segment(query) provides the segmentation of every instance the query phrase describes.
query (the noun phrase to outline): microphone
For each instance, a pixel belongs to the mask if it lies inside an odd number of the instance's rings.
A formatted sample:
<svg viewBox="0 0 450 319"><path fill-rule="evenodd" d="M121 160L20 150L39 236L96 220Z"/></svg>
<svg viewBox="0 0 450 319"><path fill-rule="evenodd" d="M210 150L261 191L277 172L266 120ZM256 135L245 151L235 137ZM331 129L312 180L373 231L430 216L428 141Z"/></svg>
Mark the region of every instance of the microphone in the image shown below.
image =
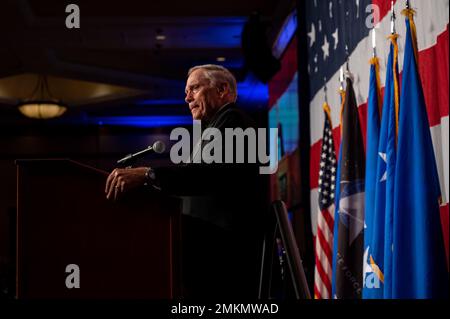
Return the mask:
<svg viewBox="0 0 450 319"><path fill-rule="evenodd" d="M148 153L152 152L152 151L159 154L163 153L165 149L165 144L161 141L155 141L152 146L149 146L145 149L135 153L127 155L127 156L117 161L117 164L124 165L125 165L134 160L142 157Z"/></svg>

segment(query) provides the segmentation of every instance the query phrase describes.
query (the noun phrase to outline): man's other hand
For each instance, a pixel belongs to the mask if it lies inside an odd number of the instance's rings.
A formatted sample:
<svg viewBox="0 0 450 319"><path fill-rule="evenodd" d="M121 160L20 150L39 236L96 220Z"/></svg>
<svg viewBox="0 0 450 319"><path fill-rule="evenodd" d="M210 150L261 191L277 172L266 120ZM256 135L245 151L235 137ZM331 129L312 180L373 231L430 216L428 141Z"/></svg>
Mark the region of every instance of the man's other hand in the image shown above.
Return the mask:
<svg viewBox="0 0 450 319"><path fill-rule="evenodd" d="M107 179L105 187L105 191L107 199L112 200L110 199L116 200L124 193L135 188L142 186L147 182L146 173L149 167L139 167L133 168L115 169L111 172Z"/></svg>

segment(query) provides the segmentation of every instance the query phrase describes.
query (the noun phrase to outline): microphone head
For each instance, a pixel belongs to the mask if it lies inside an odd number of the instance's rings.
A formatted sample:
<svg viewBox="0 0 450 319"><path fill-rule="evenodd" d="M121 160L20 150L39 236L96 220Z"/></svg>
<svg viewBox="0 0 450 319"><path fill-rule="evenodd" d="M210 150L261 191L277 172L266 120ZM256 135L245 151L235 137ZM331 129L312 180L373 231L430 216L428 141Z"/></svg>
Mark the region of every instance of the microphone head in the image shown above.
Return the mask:
<svg viewBox="0 0 450 319"><path fill-rule="evenodd" d="M161 141L157 141L153 144L152 148L154 151L155 152L159 154L163 153L165 150L165 144Z"/></svg>

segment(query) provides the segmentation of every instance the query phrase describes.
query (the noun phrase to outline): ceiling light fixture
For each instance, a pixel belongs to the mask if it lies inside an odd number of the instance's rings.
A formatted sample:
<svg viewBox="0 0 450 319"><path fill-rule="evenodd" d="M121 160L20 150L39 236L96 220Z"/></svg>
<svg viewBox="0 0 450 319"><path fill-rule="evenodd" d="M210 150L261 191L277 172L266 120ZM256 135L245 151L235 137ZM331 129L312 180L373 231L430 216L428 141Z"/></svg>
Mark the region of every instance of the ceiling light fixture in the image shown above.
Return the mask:
<svg viewBox="0 0 450 319"><path fill-rule="evenodd" d="M216 60L218 62L223 62L227 59L224 57L217 57Z"/></svg>
<svg viewBox="0 0 450 319"><path fill-rule="evenodd" d="M50 91L47 78L45 75L39 75L38 79L37 84L29 98L22 101L18 106L20 112L24 115L30 118L41 119L48 119L58 117L62 115L67 109L60 101L53 97Z"/></svg>
<svg viewBox="0 0 450 319"><path fill-rule="evenodd" d="M166 39L166 37L163 33L163 30L159 28L155 29L156 33L155 39L159 41L162 41Z"/></svg>

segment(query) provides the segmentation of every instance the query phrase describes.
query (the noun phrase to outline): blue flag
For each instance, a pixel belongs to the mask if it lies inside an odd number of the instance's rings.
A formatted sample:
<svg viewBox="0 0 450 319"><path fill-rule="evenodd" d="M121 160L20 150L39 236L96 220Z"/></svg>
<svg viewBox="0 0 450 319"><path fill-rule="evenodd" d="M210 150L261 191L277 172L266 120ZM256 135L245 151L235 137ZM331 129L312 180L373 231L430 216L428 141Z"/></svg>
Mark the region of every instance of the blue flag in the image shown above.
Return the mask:
<svg viewBox="0 0 450 319"><path fill-rule="evenodd" d="M395 170L394 206L392 246L392 298L448 298L448 273L446 267L445 255L439 209L440 189L425 103L415 55L415 35L411 34L412 16L412 10L407 10L406 29L406 36L399 120L397 155L397 160Z"/></svg>
<svg viewBox="0 0 450 319"><path fill-rule="evenodd" d="M381 298L380 293L381 290L380 283L372 266L370 258L372 253L373 246L372 239L372 233L374 228L375 202L375 193L377 181L377 175L378 149L380 130L380 120L378 70L378 58L374 57L371 61L369 86L368 109L367 117L366 150L365 196L365 217L364 240L364 251L363 282L363 298Z"/></svg>
<svg viewBox="0 0 450 319"><path fill-rule="evenodd" d="M390 35L391 43L387 66L386 77L384 102L377 156L375 193L373 219L370 246L365 253L365 268L369 269L369 274L365 282L370 298L390 298L392 254L392 221L394 197L393 199L395 176L396 150L396 110L398 110L399 101L398 74L398 64L397 59L398 57L397 34Z"/></svg>

